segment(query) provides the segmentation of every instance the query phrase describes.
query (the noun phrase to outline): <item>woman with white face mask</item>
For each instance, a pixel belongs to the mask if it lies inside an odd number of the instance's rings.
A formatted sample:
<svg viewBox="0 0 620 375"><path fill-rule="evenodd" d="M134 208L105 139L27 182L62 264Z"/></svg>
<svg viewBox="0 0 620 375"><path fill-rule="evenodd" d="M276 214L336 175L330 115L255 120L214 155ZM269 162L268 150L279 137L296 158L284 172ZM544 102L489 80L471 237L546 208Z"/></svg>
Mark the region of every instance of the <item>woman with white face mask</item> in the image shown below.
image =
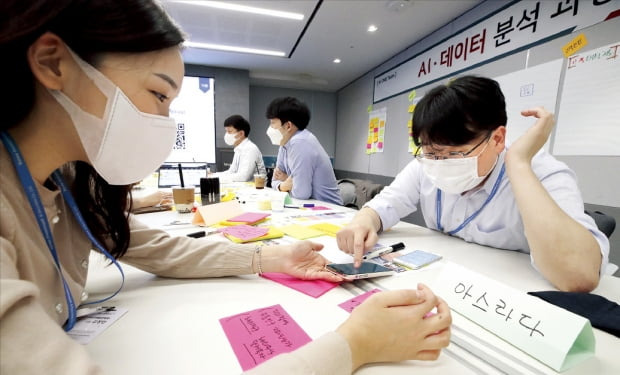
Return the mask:
<svg viewBox="0 0 620 375"><path fill-rule="evenodd" d="M323 279L336 282L342 279L323 269L327 261L317 253L323 246L306 240L289 245L259 247L172 236L146 227L130 216L130 187L163 163L174 142L177 126L168 116L170 101L178 94L185 70L179 49L184 37L158 4L151 0L29 0L4 0L0 2L0 14L11 22L0 22L0 69L4 74L4 88L0 93L5 115L0 125L0 342L1 374L93 374L102 372L83 347L64 333L76 323L77 308L89 298L84 292L91 247L104 254L121 270L116 258L144 270L161 276L183 278L214 277L277 271L305 279ZM364 363L394 360L436 358L449 341L450 312L446 304L421 285L419 289L379 293L356 309L349 319L336 330L293 352L280 356L251 371L256 374L319 372L338 374L349 373ZM438 308L438 317L422 318L432 308ZM405 334L411 337L406 346L399 339ZM362 329L368 336L355 334Z"/></svg>
<svg viewBox="0 0 620 375"><path fill-rule="evenodd" d="M512 145L506 145L506 114L504 97L497 82L484 77L466 76L430 90L416 106L413 116L413 134L418 149L414 159L396 177L392 183L362 208L351 223L337 234L339 249L354 255L357 262L377 241L377 232L395 225L401 218L415 211L419 205L427 227L472 242L503 249L529 252L537 269L556 288L567 291L590 291L597 286L600 274L608 262L609 241L584 210L574 173L566 166L541 149L547 140L554 124L553 115L539 107L522 111L521 115L536 118L535 124Z"/></svg>

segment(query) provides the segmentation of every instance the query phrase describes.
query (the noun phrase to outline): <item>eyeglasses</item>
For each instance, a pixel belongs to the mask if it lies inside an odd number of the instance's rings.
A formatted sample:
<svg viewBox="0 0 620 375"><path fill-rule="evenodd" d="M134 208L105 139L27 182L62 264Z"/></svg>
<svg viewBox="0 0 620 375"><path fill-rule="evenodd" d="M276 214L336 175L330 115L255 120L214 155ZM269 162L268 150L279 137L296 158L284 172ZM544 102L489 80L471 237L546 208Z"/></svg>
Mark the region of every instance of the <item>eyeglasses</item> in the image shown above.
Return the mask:
<svg viewBox="0 0 620 375"><path fill-rule="evenodd" d="M448 155L438 155L432 152L428 153L421 152L421 147L418 147L414 156L417 160L425 159L434 160L457 159L462 159L467 157L476 149L484 143L489 141L491 136L492 132L491 130L486 137L482 141L477 144L471 149L465 152L461 151L451 151L446 154Z"/></svg>

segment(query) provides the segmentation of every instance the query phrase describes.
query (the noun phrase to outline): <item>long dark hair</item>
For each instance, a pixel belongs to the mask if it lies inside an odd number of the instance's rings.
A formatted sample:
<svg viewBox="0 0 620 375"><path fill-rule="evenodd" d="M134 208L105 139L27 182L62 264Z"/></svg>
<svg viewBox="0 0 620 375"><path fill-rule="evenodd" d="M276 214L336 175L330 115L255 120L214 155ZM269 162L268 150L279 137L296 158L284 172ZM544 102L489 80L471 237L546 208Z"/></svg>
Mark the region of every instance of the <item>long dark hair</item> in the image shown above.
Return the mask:
<svg viewBox="0 0 620 375"><path fill-rule="evenodd" d="M0 131L18 125L33 109L35 98L35 80L27 60L27 50L44 32L51 32L57 35L76 53L84 60L95 66L100 55L104 53L115 52L139 53L159 50L179 45L184 41L183 34L160 6L151 0L1 0L0 5L0 71L3 75L4 88L0 92L0 102L4 107L5 120L0 123ZM93 234L110 253L118 259L127 251L130 238L128 215L131 199L131 186L110 185L86 162L74 162L64 168L71 178L71 189L82 214Z"/></svg>

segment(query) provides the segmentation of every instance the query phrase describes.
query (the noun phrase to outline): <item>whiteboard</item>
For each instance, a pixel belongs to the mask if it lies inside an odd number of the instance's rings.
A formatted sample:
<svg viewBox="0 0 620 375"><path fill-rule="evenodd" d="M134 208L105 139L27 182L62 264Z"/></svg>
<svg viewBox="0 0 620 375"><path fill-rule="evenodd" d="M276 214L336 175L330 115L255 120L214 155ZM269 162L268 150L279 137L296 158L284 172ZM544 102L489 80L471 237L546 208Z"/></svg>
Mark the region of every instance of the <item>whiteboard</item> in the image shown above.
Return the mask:
<svg viewBox="0 0 620 375"><path fill-rule="evenodd" d="M177 98L172 101L170 108L170 117L174 118L177 125L177 136L174 148L165 162L202 162L215 163L215 116L214 93L214 78L202 77L184 76L182 87Z"/></svg>
<svg viewBox="0 0 620 375"><path fill-rule="evenodd" d="M506 100L506 110L508 119L506 129L507 127L506 139L508 144L512 143L527 131L537 120L533 117L525 117L520 114L522 110L539 106L543 106L546 110L553 112L555 108L559 84L560 76L562 69L562 60L558 59L549 62L493 78L499 83ZM549 152L550 142L549 139L544 146L545 150Z"/></svg>
<svg viewBox="0 0 620 375"><path fill-rule="evenodd" d="M581 155L620 156L620 41L606 46L579 53L569 57L566 65L564 83L557 121L558 123L553 151L555 155Z"/></svg>

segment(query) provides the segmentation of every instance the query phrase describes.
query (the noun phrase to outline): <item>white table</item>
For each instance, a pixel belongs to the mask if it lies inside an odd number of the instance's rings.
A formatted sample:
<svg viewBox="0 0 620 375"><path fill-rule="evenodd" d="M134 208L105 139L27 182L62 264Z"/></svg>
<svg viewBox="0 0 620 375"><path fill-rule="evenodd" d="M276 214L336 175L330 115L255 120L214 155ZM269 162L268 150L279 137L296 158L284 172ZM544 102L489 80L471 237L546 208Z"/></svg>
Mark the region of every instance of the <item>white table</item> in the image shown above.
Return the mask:
<svg viewBox="0 0 620 375"><path fill-rule="evenodd" d="M235 374L241 372L241 368L218 321L221 318L262 307L280 304L313 339L332 330L347 318L348 314L336 305L375 286L383 289L414 288L419 281L432 285L445 261L455 262L522 291L547 290L554 289L531 267L528 254L499 250L465 242L412 224L400 223L394 228L380 236L380 243L389 244L402 241L409 247L427 250L443 255L444 260L424 269L394 276L358 282L333 289L317 299L254 275L208 279L182 280L161 278L125 265L126 278L124 291L105 304L128 308L129 312L85 347L109 374ZM409 361L396 364L376 364L363 367L356 374L424 374L428 373L449 374L500 373L499 368L512 373L555 374L552 370L454 312L453 342L436 362ZM596 356L562 374L620 374L620 339L596 329ZM104 261L97 257L92 262L87 286L92 298L112 293L116 289L120 277L114 267L103 268ZM201 229L188 225L166 225L173 221L190 222L191 215L172 212L139 215L143 221L167 230L172 234L183 235ZM605 275L594 292L620 303L620 278ZM325 244L324 255L330 259L342 257L332 237L319 237L315 241ZM273 216L279 218L302 213L298 210L288 209ZM248 211L255 211L252 199L247 199ZM268 190L254 194L269 194ZM348 210L339 206L338 211Z"/></svg>

